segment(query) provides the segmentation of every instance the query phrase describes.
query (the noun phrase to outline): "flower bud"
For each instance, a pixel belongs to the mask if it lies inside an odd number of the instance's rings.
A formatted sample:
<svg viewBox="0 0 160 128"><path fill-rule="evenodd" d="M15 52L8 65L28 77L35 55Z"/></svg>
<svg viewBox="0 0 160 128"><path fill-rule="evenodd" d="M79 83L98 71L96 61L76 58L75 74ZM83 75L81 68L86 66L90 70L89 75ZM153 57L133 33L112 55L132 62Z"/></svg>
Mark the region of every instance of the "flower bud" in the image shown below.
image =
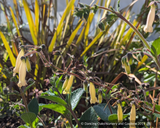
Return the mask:
<svg viewBox="0 0 160 128"><path fill-rule="evenodd" d="M86 92L87 94L88 92L88 83L86 79L83 83L83 88Z"/></svg>
<svg viewBox="0 0 160 128"><path fill-rule="evenodd" d="M127 54L127 62L131 65L133 63L133 59L132 54L133 53L129 52Z"/></svg>
<svg viewBox="0 0 160 128"><path fill-rule="evenodd" d="M117 114L118 118L118 122L123 122L123 113L122 108L120 102L118 102L117 106L118 104Z"/></svg>
<svg viewBox="0 0 160 128"><path fill-rule="evenodd" d="M26 76L26 64L25 60L26 62L25 57L22 56L21 59L21 63L19 69L19 78L18 87L22 88L20 87L27 85L25 78Z"/></svg>
<svg viewBox="0 0 160 128"><path fill-rule="evenodd" d="M156 8L155 1L153 5L152 3L150 4L151 6L150 10L147 17L146 27L145 25L144 30L146 32L153 32L153 28L152 25L155 18L155 14Z"/></svg>
<svg viewBox="0 0 160 128"><path fill-rule="evenodd" d="M94 103L98 102L96 97L96 93L94 84L91 82L90 83L89 89L90 95L90 99L91 97L90 102L92 104L96 104Z"/></svg>
<svg viewBox="0 0 160 128"><path fill-rule="evenodd" d="M31 65L28 57L26 57L26 63L27 71L30 72L31 70Z"/></svg>
<svg viewBox="0 0 160 128"><path fill-rule="evenodd" d="M74 75L70 75L70 77L68 81L67 85L64 90L63 93L64 94L69 94L70 93L70 89L73 83L74 77Z"/></svg>
<svg viewBox="0 0 160 128"><path fill-rule="evenodd" d="M102 90L100 90L102 89L98 90L98 100L99 104L101 104L103 99L102 94Z"/></svg>
<svg viewBox="0 0 160 128"><path fill-rule="evenodd" d="M126 73L129 74L131 73L131 71L129 63L127 61L127 56L125 56L127 55L123 56L121 60L122 66L125 70Z"/></svg>
<svg viewBox="0 0 160 128"><path fill-rule="evenodd" d="M42 49L45 49L45 44L43 44L41 45Z"/></svg>
<svg viewBox="0 0 160 128"><path fill-rule="evenodd" d="M16 60L16 64L14 69L13 70L13 76L15 76L15 74L19 72L19 70L21 62L21 57L24 56L24 47L22 45L21 50L18 55Z"/></svg>

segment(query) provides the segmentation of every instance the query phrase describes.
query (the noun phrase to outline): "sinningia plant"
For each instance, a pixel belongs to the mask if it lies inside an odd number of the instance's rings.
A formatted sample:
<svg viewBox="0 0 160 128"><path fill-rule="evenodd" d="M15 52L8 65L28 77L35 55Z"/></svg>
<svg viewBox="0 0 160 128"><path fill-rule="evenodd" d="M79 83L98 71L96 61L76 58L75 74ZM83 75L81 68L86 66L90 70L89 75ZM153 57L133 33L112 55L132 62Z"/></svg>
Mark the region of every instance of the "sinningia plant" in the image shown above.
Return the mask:
<svg viewBox="0 0 160 128"><path fill-rule="evenodd" d="M122 84L115 84L115 82L109 83L102 82L100 78L95 76L91 76L90 70L80 64L74 63L73 64L74 58L71 54L64 54L68 56L70 61L66 69L63 56L60 51L52 51L56 38L56 34L55 34L50 47L49 48L49 53L47 52L44 44L40 46L30 45L22 45L19 53L16 60L16 64L13 70L13 76L18 77L19 81L18 80L17 84L20 90L26 112L22 113L21 117L25 123L30 125L31 128L36 127L33 125L37 119L41 122L44 128L46 128L45 124L40 117L39 112L44 108L50 109L62 115L68 120L65 122L66 126L73 128L75 124L78 128L82 128L86 124L82 122L89 121L89 120L94 121L98 124L97 115L105 122L111 122L117 124L123 123L123 121L127 121L127 117L128 117L130 113L130 127L135 127L136 119L136 111L147 117L151 122L151 126L155 127L154 126L154 121L155 117L159 118L160 112L160 106L156 103L159 99L159 92L157 96L153 96L148 92L153 91L160 89L160 87L152 87L147 83L143 83L136 78L132 73L131 75L133 69L131 67L133 63L133 59L136 59L135 55L138 52L130 52L121 58L122 66L126 71L125 75L130 78L133 84L134 89L130 90ZM53 83L52 87L47 91L40 94L39 98L43 98L51 101L50 104L46 104L38 103L38 99L34 98L27 104L25 93L34 83L30 84L26 80L26 75L27 71L31 71L31 67L30 62L28 56L34 54L38 55L45 67L50 68L53 73L57 75L61 74L66 77L62 86L63 87L59 87L58 82ZM105 7L94 5L95 6L84 5L80 3L80 8L76 8L75 15L81 18L79 24L80 26L84 17L86 22L91 11L95 12L99 9L103 9L108 11L112 13L112 19L119 17L130 26L143 42L147 49L139 64L136 69L145 62L149 55L156 63L158 68L160 68L160 63L158 59L158 56L160 52L156 47L155 42L150 46L140 32L125 18L117 11ZM95 105L86 110L81 116L82 117L77 117L74 111L82 96L86 91L86 104L89 104L89 100L91 105L98 103L100 105ZM156 8L156 3L159 3L155 1L149 4L150 10L147 19L146 25L144 28L144 32L152 32L153 30L152 26L154 19ZM49 55L50 54L55 55L59 55L62 61L63 69L53 64ZM72 85L76 82L78 85L78 80L82 82L84 86L73 91ZM105 108L103 104L103 99L107 97L111 98L109 101L113 100L112 107L109 102L105 103ZM100 21L104 20L100 20L98 27L103 31L106 29L105 24ZM89 44L86 48L81 55L81 57L85 55L87 50L91 48L92 44ZM34 35L35 44L38 44L33 31L30 33ZM74 2L73 0L71 5L67 6L69 10ZM59 28L55 33L61 33ZM117 112L115 111L114 106L117 106ZM149 102L148 97L152 100L152 103ZM118 76L114 79L118 80L120 76ZM89 98L88 98L88 85L89 87ZM61 77L57 79L59 81L63 78ZM69 13L67 10L65 13ZM98 100L96 95L98 94ZM23 0L26 5L27 3ZM58 28L62 27L60 25ZM2 37L2 32L0 34ZM151 112L153 114L150 116ZM156 119L156 124L158 122Z"/></svg>

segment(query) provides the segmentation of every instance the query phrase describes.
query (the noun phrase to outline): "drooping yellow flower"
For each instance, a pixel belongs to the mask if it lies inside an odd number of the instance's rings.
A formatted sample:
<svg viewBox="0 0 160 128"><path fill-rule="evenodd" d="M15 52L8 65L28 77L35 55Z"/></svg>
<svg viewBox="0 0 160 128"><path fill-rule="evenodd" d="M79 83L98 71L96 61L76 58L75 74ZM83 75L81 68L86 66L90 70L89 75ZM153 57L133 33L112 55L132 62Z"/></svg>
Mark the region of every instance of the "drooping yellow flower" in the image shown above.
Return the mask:
<svg viewBox="0 0 160 128"><path fill-rule="evenodd" d="M26 63L27 71L30 72L31 70L31 66L28 56L26 58Z"/></svg>
<svg viewBox="0 0 160 128"><path fill-rule="evenodd" d="M26 76L26 64L25 60L26 62L25 57L22 56L21 59L21 63L19 69L19 78L18 87L22 88L20 87L27 85L25 78Z"/></svg>
<svg viewBox="0 0 160 128"><path fill-rule="evenodd" d="M152 25L155 18L156 4L156 2L152 3L151 2L151 7L147 17L147 21L145 27L144 26L144 30L147 34L147 32L153 32L153 28Z"/></svg>
<svg viewBox="0 0 160 128"><path fill-rule="evenodd" d="M13 75L14 77L16 73L19 73L19 70L21 62L21 57L24 56L24 48L25 47L21 46L21 50L18 55L16 60L16 64L14 69L13 70Z"/></svg>
<svg viewBox="0 0 160 128"><path fill-rule="evenodd" d="M70 93L70 89L73 83L74 77L74 75L70 75L70 77L68 81L67 85L64 90L63 93L64 94L69 94Z"/></svg>
<svg viewBox="0 0 160 128"><path fill-rule="evenodd" d="M91 82L90 83L89 89L90 95L90 99L91 97L90 102L92 104L96 104L94 103L98 102L96 97L96 93L94 84Z"/></svg>
<svg viewBox="0 0 160 128"><path fill-rule="evenodd" d="M98 100L99 104L101 104L103 99L102 96L102 92L101 88L98 92Z"/></svg>
<svg viewBox="0 0 160 128"><path fill-rule="evenodd" d="M64 90L67 86L69 79L67 75L66 77L62 87L62 90Z"/></svg>
<svg viewBox="0 0 160 128"><path fill-rule="evenodd" d="M136 107L134 103L132 103L132 105L130 115L130 128L137 128L135 127L136 113Z"/></svg>
<svg viewBox="0 0 160 128"><path fill-rule="evenodd" d="M118 122L123 122L123 113L122 108L120 103L118 103L117 115L118 117Z"/></svg>

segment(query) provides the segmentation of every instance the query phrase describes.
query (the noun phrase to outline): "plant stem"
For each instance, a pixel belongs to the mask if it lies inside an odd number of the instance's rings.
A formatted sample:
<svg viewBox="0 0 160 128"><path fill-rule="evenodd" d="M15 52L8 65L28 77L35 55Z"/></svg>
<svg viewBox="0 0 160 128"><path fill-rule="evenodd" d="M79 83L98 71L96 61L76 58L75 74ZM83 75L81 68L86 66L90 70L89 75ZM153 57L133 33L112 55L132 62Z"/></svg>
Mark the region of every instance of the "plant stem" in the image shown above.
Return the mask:
<svg viewBox="0 0 160 128"><path fill-rule="evenodd" d="M26 99L25 98L23 91L22 91L20 87L20 92L25 106L27 112L29 112L29 111ZM30 124L31 128L33 128L32 123Z"/></svg>
<svg viewBox="0 0 160 128"><path fill-rule="evenodd" d="M21 89L20 87L20 92L25 106L27 112L29 112L29 111L26 99L22 90ZM37 117L41 122L42 123L44 128L46 128L46 127L42 119L37 115ZM33 128L32 124L31 127L32 128Z"/></svg>
<svg viewBox="0 0 160 128"><path fill-rule="evenodd" d="M82 128L80 123L77 118L71 107L68 108L68 109L71 113L73 117L74 117L77 124L78 124L78 128Z"/></svg>
<svg viewBox="0 0 160 128"><path fill-rule="evenodd" d="M115 11L105 7L101 6L98 7L101 9L107 10L115 14L129 25L135 32L140 38L146 47L150 50L151 50L151 49L147 42L140 32L138 31L136 27L135 27L126 19L124 18L126 17L124 17L119 13ZM157 58L158 57L155 57L155 61L159 69L160 69L160 64Z"/></svg>
<svg viewBox="0 0 160 128"><path fill-rule="evenodd" d="M29 112L27 102L24 95L23 91L22 91L20 87L20 92L25 106L27 112Z"/></svg>
<svg viewBox="0 0 160 128"><path fill-rule="evenodd" d="M42 119L37 115L37 117L43 125L44 128L46 128L46 127Z"/></svg>

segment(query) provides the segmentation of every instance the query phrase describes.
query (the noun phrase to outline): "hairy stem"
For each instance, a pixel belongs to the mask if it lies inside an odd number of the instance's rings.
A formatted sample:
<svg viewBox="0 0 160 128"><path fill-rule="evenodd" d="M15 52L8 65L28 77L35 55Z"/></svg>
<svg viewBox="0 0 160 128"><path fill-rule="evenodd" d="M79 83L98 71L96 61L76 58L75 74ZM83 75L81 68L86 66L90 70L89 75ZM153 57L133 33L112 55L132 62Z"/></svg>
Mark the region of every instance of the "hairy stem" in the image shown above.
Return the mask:
<svg viewBox="0 0 160 128"><path fill-rule="evenodd" d="M129 25L135 32L140 38L146 47L150 50L151 50L151 49L147 42L140 32L138 31L136 27L135 27L126 19L124 18L126 17L124 17L119 13L115 11L105 7L101 6L98 7L101 9L107 10L115 14ZM160 64L157 58L155 56L155 59L154 59L159 69L160 69Z"/></svg>

